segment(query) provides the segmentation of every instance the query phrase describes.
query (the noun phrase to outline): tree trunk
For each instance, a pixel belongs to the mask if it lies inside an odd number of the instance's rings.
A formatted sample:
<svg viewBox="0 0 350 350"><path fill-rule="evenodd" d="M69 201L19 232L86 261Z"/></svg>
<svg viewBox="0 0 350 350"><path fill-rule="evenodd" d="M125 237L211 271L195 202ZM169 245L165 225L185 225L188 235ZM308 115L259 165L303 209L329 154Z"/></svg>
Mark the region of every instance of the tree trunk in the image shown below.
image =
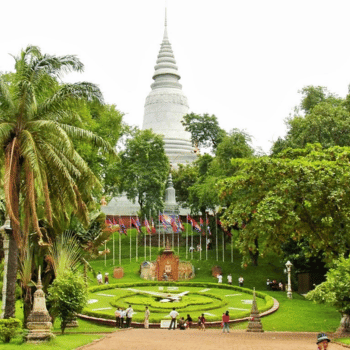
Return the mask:
<svg viewBox="0 0 350 350"><path fill-rule="evenodd" d="M254 242L256 247L256 251L254 253L251 251L249 251L250 256L252 261L253 266L258 266L259 249L258 243L258 239L257 240L256 238Z"/></svg>
<svg viewBox="0 0 350 350"><path fill-rule="evenodd" d="M4 313L4 319L15 318L15 307L16 295L15 295L17 275L18 263L18 248L15 239L12 233L9 237L9 252L8 263L7 274L6 299L6 303Z"/></svg>
<svg viewBox="0 0 350 350"><path fill-rule="evenodd" d="M26 328L28 316L29 316L32 309L33 302L32 301L32 296L31 287L27 287L22 289L23 297L23 313L24 317L23 324L23 328Z"/></svg>

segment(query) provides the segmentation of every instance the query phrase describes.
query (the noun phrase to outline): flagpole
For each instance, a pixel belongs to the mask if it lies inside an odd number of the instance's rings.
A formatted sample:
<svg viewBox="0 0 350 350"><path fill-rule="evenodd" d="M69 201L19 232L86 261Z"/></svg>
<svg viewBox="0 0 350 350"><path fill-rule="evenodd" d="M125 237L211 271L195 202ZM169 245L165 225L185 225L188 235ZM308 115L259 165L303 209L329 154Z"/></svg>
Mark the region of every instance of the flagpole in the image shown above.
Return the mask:
<svg viewBox="0 0 350 350"><path fill-rule="evenodd" d="M132 255L132 239L131 230L130 230L129 235L130 233L130 239L129 237L130 243L130 261L131 263ZM129 228L131 229L132 228L131 221L131 216L129 216Z"/></svg>
<svg viewBox="0 0 350 350"><path fill-rule="evenodd" d="M136 228L136 263L138 260L138 231Z"/></svg>
<svg viewBox="0 0 350 350"><path fill-rule="evenodd" d="M115 237L115 233L112 229L113 239L113 266L115 266L115 239L114 235Z"/></svg>
<svg viewBox="0 0 350 350"><path fill-rule="evenodd" d="M106 265L106 254L107 256L106 247L106 240L105 242L105 255L104 253L105 257L104 255L105 260L104 258L105 262L105 267Z"/></svg>
<svg viewBox="0 0 350 350"><path fill-rule="evenodd" d="M224 253L225 249L224 240L224 231L222 231L222 258L223 260L222 261L224 262Z"/></svg>
<svg viewBox="0 0 350 350"><path fill-rule="evenodd" d="M178 230L178 255L180 255L179 244L179 240L180 232L181 228L179 229Z"/></svg>
<svg viewBox="0 0 350 350"><path fill-rule="evenodd" d="M231 261L233 264L233 235L231 235Z"/></svg>
<svg viewBox="0 0 350 350"><path fill-rule="evenodd" d="M202 232L200 232L200 260L202 260Z"/></svg>
<svg viewBox="0 0 350 350"><path fill-rule="evenodd" d="M150 246L149 244L150 252L150 262L151 260L151 245L152 241L151 243L152 239L151 241L152 228L149 226L151 226L149 221L148 225L149 224L148 226L150 230L149 237L149 242ZM150 218L151 213L151 209L149 215L149 220L151 217Z"/></svg>
<svg viewBox="0 0 350 350"><path fill-rule="evenodd" d="M166 245L165 241L165 237L166 229L164 229L163 234L163 244L164 248ZM163 222L164 220L164 210L163 212Z"/></svg>
<svg viewBox="0 0 350 350"><path fill-rule="evenodd" d="M207 214L206 216L205 227L205 231L206 243L205 241L206 249L206 260L208 260L208 245L207 230Z"/></svg>
<svg viewBox="0 0 350 350"><path fill-rule="evenodd" d="M194 248L193 243L194 245L193 240L193 227L191 222L191 245L193 249L191 251L191 260L193 260L193 254Z"/></svg>
<svg viewBox="0 0 350 350"><path fill-rule="evenodd" d="M160 223L158 226L158 248L160 251ZM160 214L160 210L158 213L158 219L159 221Z"/></svg>
<svg viewBox="0 0 350 350"><path fill-rule="evenodd" d="M120 268L122 266L121 259L121 233L119 230L119 264Z"/></svg>
<svg viewBox="0 0 350 350"><path fill-rule="evenodd" d="M216 254L216 261L219 261L219 250L218 233L218 219L216 215L216 211L215 213L215 238Z"/></svg>
<svg viewBox="0 0 350 350"><path fill-rule="evenodd" d="M186 217L186 261L188 258L188 214Z"/></svg>
<svg viewBox="0 0 350 350"><path fill-rule="evenodd" d="M147 260L146 254L147 254L146 250L147 248L146 239L147 241L146 234L145 232L144 234L144 247L145 261ZM146 217L145 215L145 219L146 221ZM142 230L141 231L142 233Z"/></svg>

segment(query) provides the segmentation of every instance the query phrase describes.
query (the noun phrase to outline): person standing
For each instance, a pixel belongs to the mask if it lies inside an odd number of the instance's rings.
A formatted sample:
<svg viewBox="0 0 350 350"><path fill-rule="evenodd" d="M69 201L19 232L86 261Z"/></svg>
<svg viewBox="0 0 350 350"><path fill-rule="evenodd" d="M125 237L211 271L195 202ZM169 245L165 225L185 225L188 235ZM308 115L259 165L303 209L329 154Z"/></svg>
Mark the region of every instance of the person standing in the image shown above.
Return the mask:
<svg viewBox="0 0 350 350"><path fill-rule="evenodd" d="M147 330L149 327L149 321L150 311L146 305L145 311L145 315L144 326Z"/></svg>
<svg viewBox="0 0 350 350"><path fill-rule="evenodd" d="M232 276L230 273L227 277L228 283L230 285L232 285Z"/></svg>
<svg viewBox="0 0 350 350"><path fill-rule="evenodd" d="M131 323L133 314L133 310L130 304L126 311L126 316L127 324L126 328L131 328Z"/></svg>
<svg viewBox="0 0 350 350"><path fill-rule="evenodd" d="M226 329L228 334L229 332L229 313L227 310L225 314L224 313L222 317L223 329L223 333L225 333L225 329Z"/></svg>
<svg viewBox="0 0 350 350"><path fill-rule="evenodd" d="M109 284L109 273L107 272L105 273L104 282L105 284Z"/></svg>
<svg viewBox="0 0 350 350"><path fill-rule="evenodd" d="M187 313L187 317L185 321L186 321L186 328L191 328L193 320L192 319L190 315L188 314Z"/></svg>
<svg viewBox="0 0 350 350"><path fill-rule="evenodd" d="M170 313L171 320L168 330L171 330L172 326L173 326L174 331L175 329L176 323L176 319L179 314L175 309L174 307L173 309Z"/></svg>
<svg viewBox="0 0 350 350"><path fill-rule="evenodd" d="M244 283L244 279L241 275L238 280L240 288L241 287L243 287Z"/></svg>
<svg viewBox="0 0 350 350"><path fill-rule="evenodd" d="M99 271L96 277L97 279L98 284L102 284L102 275L100 271Z"/></svg>
<svg viewBox="0 0 350 350"><path fill-rule="evenodd" d="M200 318L201 322L201 328L204 332L205 330L205 326L206 320L203 313Z"/></svg>
<svg viewBox="0 0 350 350"><path fill-rule="evenodd" d="M116 328L120 328L120 308L119 308L115 311L116 323Z"/></svg>
<svg viewBox="0 0 350 350"><path fill-rule="evenodd" d="M120 327L118 328L124 328L124 323L125 313L125 309L124 311L121 307L120 312Z"/></svg>
<svg viewBox="0 0 350 350"><path fill-rule="evenodd" d="M218 280L218 283L221 284L222 282L223 277L222 274L218 274L217 276Z"/></svg>

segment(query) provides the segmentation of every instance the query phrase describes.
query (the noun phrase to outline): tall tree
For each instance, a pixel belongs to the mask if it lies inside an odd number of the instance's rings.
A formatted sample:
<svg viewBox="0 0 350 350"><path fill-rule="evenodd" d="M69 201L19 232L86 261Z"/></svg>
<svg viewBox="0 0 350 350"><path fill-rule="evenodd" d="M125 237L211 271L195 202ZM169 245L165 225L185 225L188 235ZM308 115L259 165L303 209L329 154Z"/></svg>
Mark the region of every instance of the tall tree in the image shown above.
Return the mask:
<svg viewBox="0 0 350 350"><path fill-rule="evenodd" d="M190 132L193 145L200 147L209 147L215 150L218 145L226 134L224 130L220 128L217 119L215 115L204 114L202 115L192 113L184 116L182 123L185 127L185 130Z"/></svg>
<svg viewBox="0 0 350 350"><path fill-rule="evenodd" d="M94 84L83 82L71 84L58 84L63 74L72 71L82 72L84 66L77 57L69 55L60 57L42 54L38 47L28 45L15 60L15 72L10 76L0 77L0 155L5 170L4 187L7 211L11 219L12 229L8 267L5 318L13 317L15 310L15 287L18 262L18 252L25 248L29 234L34 233L40 245L49 243L44 228L39 225L38 211L43 208L42 214L50 228L61 217L67 217L72 210L82 221L87 222L88 218L87 204L92 201L91 189L100 185L97 179L73 146L72 138L89 140L103 151L114 152L109 144L91 132L71 125L75 119L79 117L79 107L84 100L103 102L101 92Z"/></svg>
<svg viewBox="0 0 350 350"><path fill-rule="evenodd" d="M327 92L326 88L309 86L302 90L303 97L296 115L286 120L287 130L287 135L283 138L279 138L274 144L272 148L272 153L277 154L287 148L303 148L309 143L319 143L325 148L336 146L346 146L350 145L350 112L348 98L345 100ZM300 111L301 109L304 113L304 116Z"/></svg>
<svg viewBox="0 0 350 350"><path fill-rule="evenodd" d="M120 190L126 192L128 199L133 200L137 199L143 215L149 214L149 211L156 212L163 208L163 200L165 184L169 171L169 161L164 150L164 142L162 136L154 134L151 130L136 130L134 137L127 140L125 149L120 155L121 160L120 181Z"/></svg>
<svg viewBox="0 0 350 350"><path fill-rule="evenodd" d="M315 256L321 251L324 261L328 262L350 250L350 237L348 233L350 225L350 181L349 160L350 148L333 147L325 150L319 145L309 145L304 149L288 149L277 158L263 157L257 159L232 161L240 169L233 177L223 180L219 187L221 198L229 204L222 221L229 226L237 224L241 229L239 236L239 246L246 260L250 260L250 252L260 255L270 251L281 253L282 244L290 239L297 241L303 240L308 243L307 256Z"/></svg>

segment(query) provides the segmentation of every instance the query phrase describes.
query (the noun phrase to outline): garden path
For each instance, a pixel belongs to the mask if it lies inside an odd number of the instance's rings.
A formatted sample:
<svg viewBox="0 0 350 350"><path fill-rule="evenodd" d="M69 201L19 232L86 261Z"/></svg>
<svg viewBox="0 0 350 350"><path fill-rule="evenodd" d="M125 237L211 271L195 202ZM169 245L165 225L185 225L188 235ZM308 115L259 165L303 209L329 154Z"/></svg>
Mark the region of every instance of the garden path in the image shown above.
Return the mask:
<svg viewBox="0 0 350 350"><path fill-rule="evenodd" d="M115 332L96 342L87 345L78 349L83 350L112 350L116 349L131 350L216 350L224 349L237 350L301 350L317 350L316 337L317 333L298 333L278 332L250 333L240 330L234 330L227 334L218 329L209 329L204 332L196 329L181 331L177 329L170 331L166 329L130 329ZM345 348L337 344L331 343L328 350L344 350Z"/></svg>

